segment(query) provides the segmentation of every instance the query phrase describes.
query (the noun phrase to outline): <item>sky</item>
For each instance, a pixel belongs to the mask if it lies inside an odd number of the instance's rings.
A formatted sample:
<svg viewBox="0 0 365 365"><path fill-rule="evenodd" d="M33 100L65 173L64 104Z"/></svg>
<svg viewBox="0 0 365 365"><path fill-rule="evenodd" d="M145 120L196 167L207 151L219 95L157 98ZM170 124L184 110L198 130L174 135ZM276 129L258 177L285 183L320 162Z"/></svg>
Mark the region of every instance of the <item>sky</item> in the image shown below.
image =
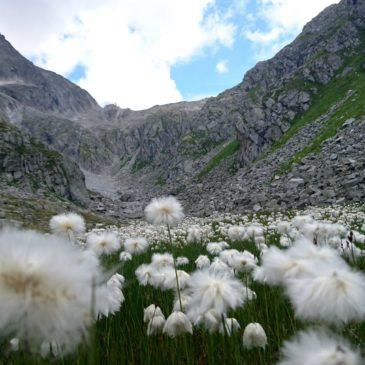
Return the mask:
<svg viewBox="0 0 365 365"><path fill-rule="evenodd" d="M159 104L195 100L215 95L241 82L245 73L259 61L268 59L298 35L305 24L327 6L340 1L336 0L120 0L0 0L0 31L16 49L38 66L59 73L87 90L102 105L114 103L123 108L144 109Z"/></svg>

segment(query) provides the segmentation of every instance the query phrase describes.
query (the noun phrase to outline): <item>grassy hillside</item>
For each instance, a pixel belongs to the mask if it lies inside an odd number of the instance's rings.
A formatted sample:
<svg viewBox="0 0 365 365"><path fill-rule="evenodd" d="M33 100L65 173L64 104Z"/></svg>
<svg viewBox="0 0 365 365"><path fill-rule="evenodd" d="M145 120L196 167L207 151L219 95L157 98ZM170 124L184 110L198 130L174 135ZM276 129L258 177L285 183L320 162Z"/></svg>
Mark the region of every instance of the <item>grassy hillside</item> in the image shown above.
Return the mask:
<svg viewBox="0 0 365 365"><path fill-rule="evenodd" d="M338 76L334 77L330 83L320 88L309 110L295 120L290 128L282 138L274 144L269 153L282 146L303 127L327 112L334 105L342 100L346 99L324 124L319 134L305 148L294 155L278 169L278 173L283 173L289 171L293 163L297 163L304 157L310 153L315 152L319 152L324 141L334 136L342 125L346 121L350 118L355 118L365 114L365 70L363 64L363 58L360 54L359 56L349 59L338 73ZM352 70L347 74L341 75L342 71L347 67L351 67ZM347 98L346 97L349 92L351 92L351 96Z"/></svg>

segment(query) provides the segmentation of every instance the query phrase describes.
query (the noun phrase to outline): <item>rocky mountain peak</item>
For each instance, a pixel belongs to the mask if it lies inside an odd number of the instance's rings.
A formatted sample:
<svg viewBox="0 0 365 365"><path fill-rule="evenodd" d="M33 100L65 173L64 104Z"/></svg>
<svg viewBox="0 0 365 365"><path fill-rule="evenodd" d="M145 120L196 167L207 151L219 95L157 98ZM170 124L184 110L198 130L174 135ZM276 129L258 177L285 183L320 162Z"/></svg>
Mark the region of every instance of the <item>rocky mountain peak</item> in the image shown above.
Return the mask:
<svg viewBox="0 0 365 365"><path fill-rule="evenodd" d="M67 115L71 117L88 111L92 109L98 109L99 106L89 93L62 77L53 72L42 69L33 65L34 64L25 58L1 35L0 38L0 93L7 95L24 105L44 112L50 112Z"/></svg>

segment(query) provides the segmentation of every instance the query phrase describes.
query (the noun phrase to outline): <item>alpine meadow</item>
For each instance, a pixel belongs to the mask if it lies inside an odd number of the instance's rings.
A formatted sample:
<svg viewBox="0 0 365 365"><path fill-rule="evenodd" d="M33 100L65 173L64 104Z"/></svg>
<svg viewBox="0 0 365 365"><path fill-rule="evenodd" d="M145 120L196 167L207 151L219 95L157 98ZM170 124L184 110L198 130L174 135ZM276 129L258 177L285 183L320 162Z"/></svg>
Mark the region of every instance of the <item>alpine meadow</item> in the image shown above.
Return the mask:
<svg viewBox="0 0 365 365"><path fill-rule="evenodd" d="M154 365L171 364L194 365L365 365L365 0L324 0L301 2L294 0L104 0L86 1L0 0L0 233L0 365L92 365L103 364ZM212 88L233 83L237 70L243 81L217 94ZM90 88L96 99L81 87Z"/></svg>

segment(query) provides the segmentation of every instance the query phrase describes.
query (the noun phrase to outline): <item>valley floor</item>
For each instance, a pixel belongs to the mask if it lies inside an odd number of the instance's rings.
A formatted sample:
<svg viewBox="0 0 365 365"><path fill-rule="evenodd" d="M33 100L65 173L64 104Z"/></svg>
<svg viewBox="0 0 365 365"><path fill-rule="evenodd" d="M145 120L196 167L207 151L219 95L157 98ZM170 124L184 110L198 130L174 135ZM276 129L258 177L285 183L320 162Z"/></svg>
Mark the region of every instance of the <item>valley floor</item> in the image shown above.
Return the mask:
<svg viewBox="0 0 365 365"><path fill-rule="evenodd" d="M265 256L274 246L284 254L296 246L299 238L307 238L312 255L295 264L302 265L308 259L309 277L318 273L312 273L313 266L318 271L318 260L325 260L328 254L336 260L321 263L339 271L351 266L362 279L365 272L365 205L345 205L326 208L309 208L285 213L218 214L203 218L186 217L177 227L171 230L171 242L167 228L159 226L153 226L142 220L128 220L121 222L103 222L96 226L97 216L84 215L90 229L88 234L79 236L78 243L84 250L88 235L114 232L119 238L123 248L99 257L108 274L116 271L125 278L123 288L124 300L119 311L107 316L101 316L91 331L90 337L71 354L62 355L55 347L50 347L53 353L44 358L39 355L30 355L21 350L0 355L0 363L13 364L76 364L238 364L257 365L281 364L285 353L280 352L284 341L288 341L301 331L321 327L323 331L330 331L336 337L331 341L358 358L365 353L365 312L345 320L340 327L331 322L331 317L341 316L336 302L328 304L325 300L337 300L333 298L311 299L313 316L306 317L298 313L298 308L288 293L286 279L277 279L274 285L269 276L275 273L266 270L266 279L259 278L259 271L265 268ZM188 301L194 292L189 291L189 279L205 267L214 278L227 278L228 288L232 280L247 289L234 306L231 301L238 294L233 291L230 295L225 313L217 321L217 327L211 324L207 318L193 321L192 333L183 333L172 339L160 329L156 329L156 334L147 335L151 324L144 323L145 309L152 304L160 307L165 320L175 310L179 310L179 303L173 276L169 285L172 253L179 263L178 271L183 299L183 311L190 315ZM268 341L249 348L243 344L244 330L249 323L260 323L266 334ZM47 213L33 217L31 227L47 230L48 218L57 212L46 206ZM301 271L293 271L285 266L286 259L283 255L280 260L284 260L275 270L276 276L280 272L299 280ZM127 240L134 237L144 237L150 244L140 252L127 244ZM25 208L8 199L6 214L13 210L13 218ZM235 318L235 327L220 328L220 322L222 317ZM319 356L314 347L302 349L308 357ZM356 302L352 308L351 301L343 306L343 315L349 311L356 311ZM332 313L316 311L321 305L329 308ZM331 348L335 355L346 356L335 348ZM32 204L40 208L42 203L39 201L23 205ZM342 261L341 270L336 266L337 259ZM348 234L353 231L353 240L349 243ZM308 364L298 360L287 364ZM245 259L235 261L234 256ZM208 306L215 305L214 299ZM295 356L302 356L298 350ZM339 340L338 335L347 339ZM202 298L198 296L196 300L200 302ZM352 362L358 365L364 362ZM7 200L2 196L3 203Z"/></svg>

